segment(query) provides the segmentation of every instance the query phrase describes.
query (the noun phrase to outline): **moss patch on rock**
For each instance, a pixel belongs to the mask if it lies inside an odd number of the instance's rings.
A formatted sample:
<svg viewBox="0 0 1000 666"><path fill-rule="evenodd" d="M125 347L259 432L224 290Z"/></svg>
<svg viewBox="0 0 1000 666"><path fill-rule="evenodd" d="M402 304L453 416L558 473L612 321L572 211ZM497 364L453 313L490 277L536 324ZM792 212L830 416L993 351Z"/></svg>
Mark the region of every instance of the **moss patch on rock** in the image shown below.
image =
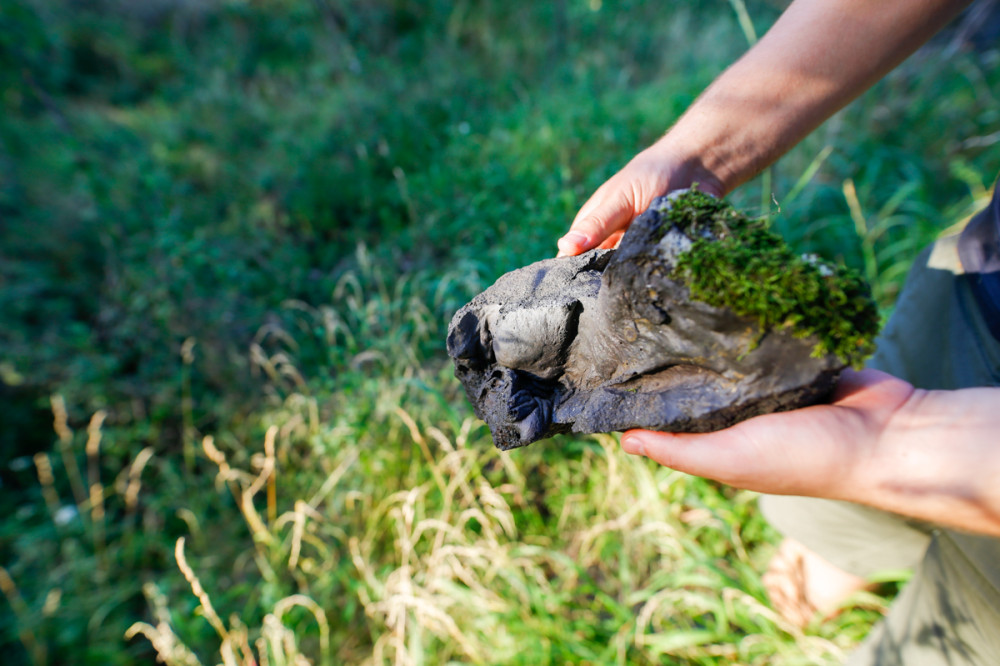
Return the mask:
<svg viewBox="0 0 1000 666"><path fill-rule="evenodd" d="M858 272L847 267L826 263L811 255L801 256L793 252L781 237L769 229L766 220L749 218L724 201L693 189L672 200L665 227L676 226L694 242L691 249L679 256L671 277L687 285L693 298L756 319L762 332L786 326L802 337L815 336L817 343L813 353L818 357L833 353L849 365L859 367L874 350L874 339L879 329L879 316L868 285Z"/></svg>

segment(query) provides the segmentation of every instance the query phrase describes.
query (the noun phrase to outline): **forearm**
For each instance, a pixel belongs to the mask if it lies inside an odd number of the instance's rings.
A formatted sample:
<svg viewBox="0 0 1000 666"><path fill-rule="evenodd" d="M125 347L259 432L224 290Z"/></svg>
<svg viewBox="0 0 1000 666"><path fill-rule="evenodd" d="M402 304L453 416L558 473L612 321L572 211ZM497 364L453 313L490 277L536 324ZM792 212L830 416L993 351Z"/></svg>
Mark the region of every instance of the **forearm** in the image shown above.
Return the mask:
<svg viewBox="0 0 1000 666"><path fill-rule="evenodd" d="M1000 536L1000 388L976 388L957 391L915 391L895 413L883 431L877 445L867 449L867 455L858 459L841 498L942 525Z"/></svg>
<svg viewBox="0 0 1000 666"><path fill-rule="evenodd" d="M558 241L560 254L576 254L597 247L613 247L634 217L644 211L657 196L698 183L703 190L720 197L754 176L905 58L967 4L969 0L795 0L761 41L719 77L692 105L663 138L639 154L595 192L581 208L566 235Z"/></svg>
<svg viewBox="0 0 1000 666"><path fill-rule="evenodd" d="M758 43L714 82L651 151L686 156L696 177L714 179L723 195L755 175L907 57L969 2L956 0L796 0Z"/></svg>

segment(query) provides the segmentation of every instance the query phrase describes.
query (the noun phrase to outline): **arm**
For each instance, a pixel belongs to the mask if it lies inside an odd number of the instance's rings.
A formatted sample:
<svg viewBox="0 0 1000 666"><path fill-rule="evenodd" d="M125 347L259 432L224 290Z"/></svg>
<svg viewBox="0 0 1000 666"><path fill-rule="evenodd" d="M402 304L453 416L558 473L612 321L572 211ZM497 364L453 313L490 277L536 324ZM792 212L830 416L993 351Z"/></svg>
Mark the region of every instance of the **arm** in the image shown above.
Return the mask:
<svg viewBox="0 0 1000 666"><path fill-rule="evenodd" d="M720 432L696 435L630 431L621 438L626 452L645 456L674 469L718 480L734 486L774 494L792 494L851 501L950 527L1000 536L1000 388L979 388L950 391L924 391L878 371L868 370L858 373L845 371L832 404L752 418Z"/></svg>
<svg viewBox="0 0 1000 666"><path fill-rule="evenodd" d="M721 75L696 101L662 139L641 153L595 192L579 211L568 233L559 242L560 255L574 255L594 247L612 247L634 217L645 210L656 196L698 182L704 191L721 196L754 176L902 61L964 7L969 0L795 0L758 44Z"/></svg>

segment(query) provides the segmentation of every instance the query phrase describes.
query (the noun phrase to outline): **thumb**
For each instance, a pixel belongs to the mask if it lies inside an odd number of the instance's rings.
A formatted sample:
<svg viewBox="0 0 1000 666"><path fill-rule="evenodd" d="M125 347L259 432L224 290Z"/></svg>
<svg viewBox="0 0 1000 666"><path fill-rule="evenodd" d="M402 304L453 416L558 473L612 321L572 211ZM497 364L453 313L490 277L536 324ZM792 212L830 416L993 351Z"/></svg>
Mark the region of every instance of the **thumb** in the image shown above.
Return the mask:
<svg viewBox="0 0 1000 666"><path fill-rule="evenodd" d="M602 245L614 234L628 226L638 212L634 193L631 188L617 189L610 193L602 186L580 210L567 233L557 241L560 256L573 256Z"/></svg>

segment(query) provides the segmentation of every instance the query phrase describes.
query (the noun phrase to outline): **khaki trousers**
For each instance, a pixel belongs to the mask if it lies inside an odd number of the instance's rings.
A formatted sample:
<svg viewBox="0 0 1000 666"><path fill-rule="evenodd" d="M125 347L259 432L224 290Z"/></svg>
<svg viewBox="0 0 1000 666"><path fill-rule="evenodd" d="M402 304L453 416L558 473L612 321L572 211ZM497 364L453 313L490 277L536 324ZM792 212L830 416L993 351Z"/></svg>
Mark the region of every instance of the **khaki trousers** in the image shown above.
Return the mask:
<svg viewBox="0 0 1000 666"><path fill-rule="evenodd" d="M779 530L845 570L866 577L878 571L912 568L914 573L887 614L847 662L853 666L877 664L881 666L966 665L1000 666L1000 539L967 534L923 524L861 506L811 498L767 496L760 503L766 517ZM928 389L954 389L976 386L1000 386L1000 343L990 332L970 287L973 276L965 275L958 259L957 235L939 240L917 260L869 365Z"/></svg>

